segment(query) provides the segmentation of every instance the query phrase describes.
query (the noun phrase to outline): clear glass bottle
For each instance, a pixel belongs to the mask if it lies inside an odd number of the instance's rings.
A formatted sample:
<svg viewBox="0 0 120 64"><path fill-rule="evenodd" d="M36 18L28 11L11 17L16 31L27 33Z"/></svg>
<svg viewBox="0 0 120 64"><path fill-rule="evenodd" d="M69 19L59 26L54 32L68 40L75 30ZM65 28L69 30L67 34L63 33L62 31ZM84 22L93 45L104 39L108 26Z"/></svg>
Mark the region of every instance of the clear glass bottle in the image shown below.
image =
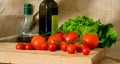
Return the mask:
<svg viewBox="0 0 120 64"><path fill-rule="evenodd" d="M49 34L53 33L57 30L58 26L58 7L57 3L53 0L43 0L40 5L39 8L39 34Z"/></svg>
<svg viewBox="0 0 120 64"><path fill-rule="evenodd" d="M25 3L24 6L24 21L19 32L19 34L18 41L21 42L26 42L26 43L31 41L31 39L33 36L32 32L31 34L32 23L33 24L32 17L31 13L32 15L32 5L28 3Z"/></svg>

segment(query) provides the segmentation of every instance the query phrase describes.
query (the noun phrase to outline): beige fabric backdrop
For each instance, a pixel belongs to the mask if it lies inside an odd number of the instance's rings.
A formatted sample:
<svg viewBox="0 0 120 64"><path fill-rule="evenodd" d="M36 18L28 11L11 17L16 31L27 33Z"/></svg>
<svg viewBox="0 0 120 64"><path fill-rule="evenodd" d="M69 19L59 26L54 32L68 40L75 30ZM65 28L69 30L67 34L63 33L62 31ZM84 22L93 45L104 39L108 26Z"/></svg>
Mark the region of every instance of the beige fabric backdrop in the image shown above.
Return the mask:
<svg viewBox="0 0 120 64"><path fill-rule="evenodd" d="M85 15L95 19L95 20L100 19L101 19L102 23L105 23L110 22L114 24L114 29L117 30L118 34L118 39L117 44L113 45L113 47L111 48L105 49L106 51L106 55L104 59L100 64L120 64L120 45L119 47L120 43L120 36L119 38L120 34L120 17L119 19L120 15L120 0L56 0L57 4L58 2L59 10L59 27L62 23L63 24L64 21L69 19L70 18L75 18L77 16L81 16ZM0 0L0 35L1 39L3 37L14 35L16 35L21 25L24 20L23 9L23 4L26 2L32 3L33 5L33 10L34 22L38 22L38 15L34 15L38 12L40 2L42 1L40 0ZM38 29L37 24L33 31L37 33L38 31Z"/></svg>

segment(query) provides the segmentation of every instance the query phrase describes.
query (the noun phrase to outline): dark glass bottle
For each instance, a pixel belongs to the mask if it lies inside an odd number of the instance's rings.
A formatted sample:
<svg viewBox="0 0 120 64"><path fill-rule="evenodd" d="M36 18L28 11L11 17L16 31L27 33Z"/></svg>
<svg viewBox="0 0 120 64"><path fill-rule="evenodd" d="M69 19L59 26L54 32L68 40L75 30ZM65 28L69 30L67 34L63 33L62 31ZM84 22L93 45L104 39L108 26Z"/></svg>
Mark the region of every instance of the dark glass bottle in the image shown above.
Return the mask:
<svg viewBox="0 0 120 64"><path fill-rule="evenodd" d="M19 31L18 41L21 42L26 42L26 43L31 41L31 39L33 35L31 32L31 27L33 23L32 18L32 14L31 16L32 12L32 5L28 3L25 3L24 6L24 21Z"/></svg>
<svg viewBox="0 0 120 64"><path fill-rule="evenodd" d="M57 3L53 0L43 0L40 5L39 8L39 34L49 34L53 33L57 30L58 26L58 8Z"/></svg>

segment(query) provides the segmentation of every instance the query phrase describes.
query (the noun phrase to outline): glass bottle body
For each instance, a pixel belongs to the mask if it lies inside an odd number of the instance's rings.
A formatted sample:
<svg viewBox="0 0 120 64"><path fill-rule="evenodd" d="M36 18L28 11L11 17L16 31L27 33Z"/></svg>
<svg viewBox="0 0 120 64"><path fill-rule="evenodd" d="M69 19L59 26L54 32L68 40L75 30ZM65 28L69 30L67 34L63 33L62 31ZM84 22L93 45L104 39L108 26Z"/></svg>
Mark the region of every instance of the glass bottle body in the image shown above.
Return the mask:
<svg viewBox="0 0 120 64"><path fill-rule="evenodd" d="M57 18L58 20L58 8L57 3L53 0L45 0L42 2L41 3L39 7L39 34L51 34L52 30L58 27L57 26L57 25L54 24L57 24L58 22ZM55 18L56 20L53 22L53 21ZM52 25L56 25L54 26Z"/></svg>
<svg viewBox="0 0 120 64"><path fill-rule="evenodd" d="M24 3L24 22L23 22L21 27L19 31L18 40L20 42L26 42L26 43L31 41L31 40L33 36L32 31L31 33L33 22L32 17L31 13L32 15L32 5L29 3Z"/></svg>
<svg viewBox="0 0 120 64"><path fill-rule="evenodd" d="M31 35L31 31L32 21L32 16L30 15L25 14L24 16L25 16L24 20L25 19L19 32L19 34L18 41L21 42L30 42L33 35L32 33Z"/></svg>

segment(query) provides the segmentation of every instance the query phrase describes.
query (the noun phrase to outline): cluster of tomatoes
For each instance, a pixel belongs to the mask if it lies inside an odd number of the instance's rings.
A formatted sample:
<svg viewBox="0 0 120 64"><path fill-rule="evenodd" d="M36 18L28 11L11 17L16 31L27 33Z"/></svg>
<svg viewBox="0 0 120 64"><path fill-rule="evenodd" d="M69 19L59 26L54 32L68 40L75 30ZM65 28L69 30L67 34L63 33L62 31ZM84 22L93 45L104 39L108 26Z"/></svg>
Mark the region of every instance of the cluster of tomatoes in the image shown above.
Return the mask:
<svg viewBox="0 0 120 64"><path fill-rule="evenodd" d="M64 33L60 32L56 32L56 33L48 37L50 38L47 39L44 37L40 35L37 35L33 37L30 43L24 43L26 44L19 43L16 45L16 49L23 50L34 50L32 49L37 50L48 50L52 51L61 50L69 53L72 54L76 52L81 52L85 55L88 55L89 54L91 49L97 48L99 39L98 40L98 36L95 34L85 34L80 38L79 38L77 33L75 32Z"/></svg>

